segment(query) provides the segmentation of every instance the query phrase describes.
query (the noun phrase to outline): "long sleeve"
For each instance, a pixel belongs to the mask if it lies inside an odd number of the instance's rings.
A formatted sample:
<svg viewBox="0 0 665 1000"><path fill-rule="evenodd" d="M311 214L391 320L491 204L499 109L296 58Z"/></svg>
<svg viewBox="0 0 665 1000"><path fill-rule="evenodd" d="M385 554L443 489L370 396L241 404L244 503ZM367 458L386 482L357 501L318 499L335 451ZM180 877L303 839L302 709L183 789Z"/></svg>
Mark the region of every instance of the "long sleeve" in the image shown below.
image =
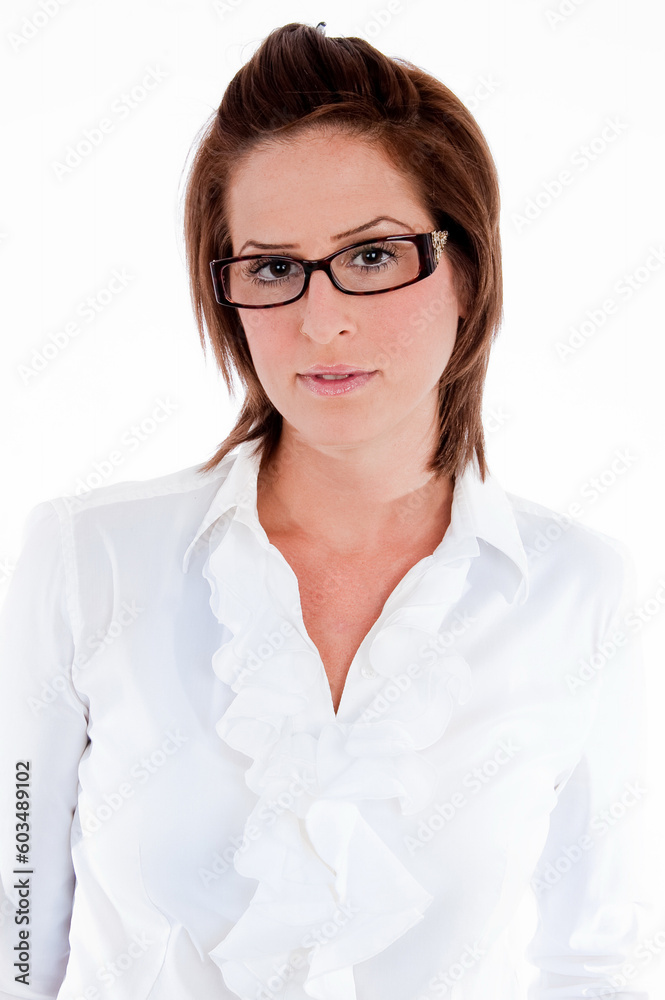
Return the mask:
<svg viewBox="0 0 665 1000"><path fill-rule="evenodd" d="M549 835L532 883L537 902L538 926L526 954L539 971L538 980L530 987L529 1000L574 1000L591 997L611 997L615 1000L651 1000L647 985L653 956L648 946L652 904L649 898L647 866L650 849L646 834L645 807L649 793L646 783L646 708L644 667L636 617L630 613L635 607L635 565L624 545L614 543L623 560L609 616L609 627L591 655L582 658L565 673L571 699L592 696L593 712L582 755L574 768L561 777L557 804L551 815ZM599 580L599 591L607 583Z"/></svg>
<svg viewBox="0 0 665 1000"><path fill-rule="evenodd" d="M75 881L70 848L71 824L77 801L79 761L87 743L87 710L72 687L71 672L74 650L71 622L71 593L68 585L60 519L55 505L49 501L34 506L26 518L20 553L0 615L0 787L3 806L0 824L0 1000L52 1000L63 980L69 952L68 937Z"/></svg>

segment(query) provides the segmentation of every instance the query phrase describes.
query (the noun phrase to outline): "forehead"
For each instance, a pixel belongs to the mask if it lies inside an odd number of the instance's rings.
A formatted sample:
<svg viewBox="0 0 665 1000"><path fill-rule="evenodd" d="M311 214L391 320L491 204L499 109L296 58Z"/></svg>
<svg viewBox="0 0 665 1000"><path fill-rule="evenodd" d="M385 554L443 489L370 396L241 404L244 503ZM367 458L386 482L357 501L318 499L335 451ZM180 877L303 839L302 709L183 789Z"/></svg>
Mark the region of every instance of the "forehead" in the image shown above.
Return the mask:
<svg viewBox="0 0 665 1000"><path fill-rule="evenodd" d="M234 247L251 238L267 242L295 242L311 233L320 236L340 232L382 215L401 217L405 214L420 226L429 222L413 177L403 170L375 140L343 133L309 131L289 139L273 140L248 152L238 165L229 182L226 201L228 221Z"/></svg>

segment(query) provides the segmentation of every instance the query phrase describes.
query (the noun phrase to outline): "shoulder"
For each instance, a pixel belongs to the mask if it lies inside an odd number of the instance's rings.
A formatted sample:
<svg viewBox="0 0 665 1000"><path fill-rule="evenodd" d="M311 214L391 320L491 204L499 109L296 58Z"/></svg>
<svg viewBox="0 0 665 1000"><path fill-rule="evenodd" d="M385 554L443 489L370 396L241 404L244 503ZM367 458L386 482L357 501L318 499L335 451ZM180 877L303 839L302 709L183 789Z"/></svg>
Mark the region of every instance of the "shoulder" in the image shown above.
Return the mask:
<svg viewBox="0 0 665 1000"><path fill-rule="evenodd" d="M228 473L230 461L228 457L214 471L206 473L199 472L200 466L194 465L162 476L144 480L130 480L92 489L84 493L58 496L37 506L53 505L61 515L69 515L74 518L84 518L88 515L100 517L112 514L120 519L124 517L131 521L137 517L149 517L168 505L169 509L181 507L195 515L197 509L205 507Z"/></svg>
<svg viewBox="0 0 665 1000"><path fill-rule="evenodd" d="M511 508L525 547L535 557L557 547L563 552L567 548L570 552L582 550L590 557L595 552L598 557L606 556L611 561L621 557L628 552L626 545L619 539L587 524L565 512L554 509L522 496L506 491L505 496Z"/></svg>
<svg viewBox="0 0 665 1000"><path fill-rule="evenodd" d="M629 599L635 585L635 565L632 553L624 541L582 522L569 514L549 507L513 493L504 492L511 509L527 559L532 592L552 596L557 592L565 592L567 599L581 608L591 603L612 609Z"/></svg>
<svg viewBox="0 0 665 1000"><path fill-rule="evenodd" d="M83 554L93 555L94 551L138 547L145 554L152 543L164 554L171 547L178 551L195 532L229 470L234 456L227 456L214 471L200 473L200 465L192 466L161 476L144 480L129 480L93 489L81 494L61 495L37 504L27 515L24 531L29 537L59 538L59 544L76 560Z"/></svg>

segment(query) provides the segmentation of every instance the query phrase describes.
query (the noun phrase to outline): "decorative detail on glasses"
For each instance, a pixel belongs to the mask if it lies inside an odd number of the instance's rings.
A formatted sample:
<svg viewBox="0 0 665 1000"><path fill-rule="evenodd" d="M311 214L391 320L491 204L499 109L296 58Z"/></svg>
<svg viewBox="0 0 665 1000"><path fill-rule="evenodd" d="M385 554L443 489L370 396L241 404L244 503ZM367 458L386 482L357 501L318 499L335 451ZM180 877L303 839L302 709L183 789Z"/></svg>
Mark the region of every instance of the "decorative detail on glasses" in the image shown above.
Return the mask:
<svg viewBox="0 0 665 1000"><path fill-rule="evenodd" d="M436 265L438 263L443 252L444 246L447 240L448 235L448 231L434 231L431 235L434 254Z"/></svg>

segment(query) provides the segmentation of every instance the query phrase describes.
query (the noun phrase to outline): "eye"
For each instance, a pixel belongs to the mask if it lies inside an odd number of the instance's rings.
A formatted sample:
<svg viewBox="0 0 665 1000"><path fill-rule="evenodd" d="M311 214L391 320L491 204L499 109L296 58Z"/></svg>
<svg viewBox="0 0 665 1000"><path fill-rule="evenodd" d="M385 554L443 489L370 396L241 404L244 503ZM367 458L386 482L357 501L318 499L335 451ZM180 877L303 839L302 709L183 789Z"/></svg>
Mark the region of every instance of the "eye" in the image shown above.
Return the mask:
<svg viewBox="0 0 665 1000"><path fill-rule="evenodd" d="M296 262L275 258L268 257L246 263L245 274L249 279L259 283L273 283L297 277L302 270Z"/></svg>
<svg viewBox="0 0 665 1000"><path fill-rule="evenodd" d="M385 262L385 258L393 256L388 251L376 248L371 248L362 250L360 256L365 258L365 263L370 264L379 264ZM383 260L377 259L383 254Z"/></svg>
<svg viewBox="0 0 665 1000"><path fill-rule="evenodd" d="M382 270L386 267L391 266L400 259L400 252L399 248L389 243L370 243L349 251L347 255L342 255L341 261L343 266L349 266L364 272Z"/></svg>

